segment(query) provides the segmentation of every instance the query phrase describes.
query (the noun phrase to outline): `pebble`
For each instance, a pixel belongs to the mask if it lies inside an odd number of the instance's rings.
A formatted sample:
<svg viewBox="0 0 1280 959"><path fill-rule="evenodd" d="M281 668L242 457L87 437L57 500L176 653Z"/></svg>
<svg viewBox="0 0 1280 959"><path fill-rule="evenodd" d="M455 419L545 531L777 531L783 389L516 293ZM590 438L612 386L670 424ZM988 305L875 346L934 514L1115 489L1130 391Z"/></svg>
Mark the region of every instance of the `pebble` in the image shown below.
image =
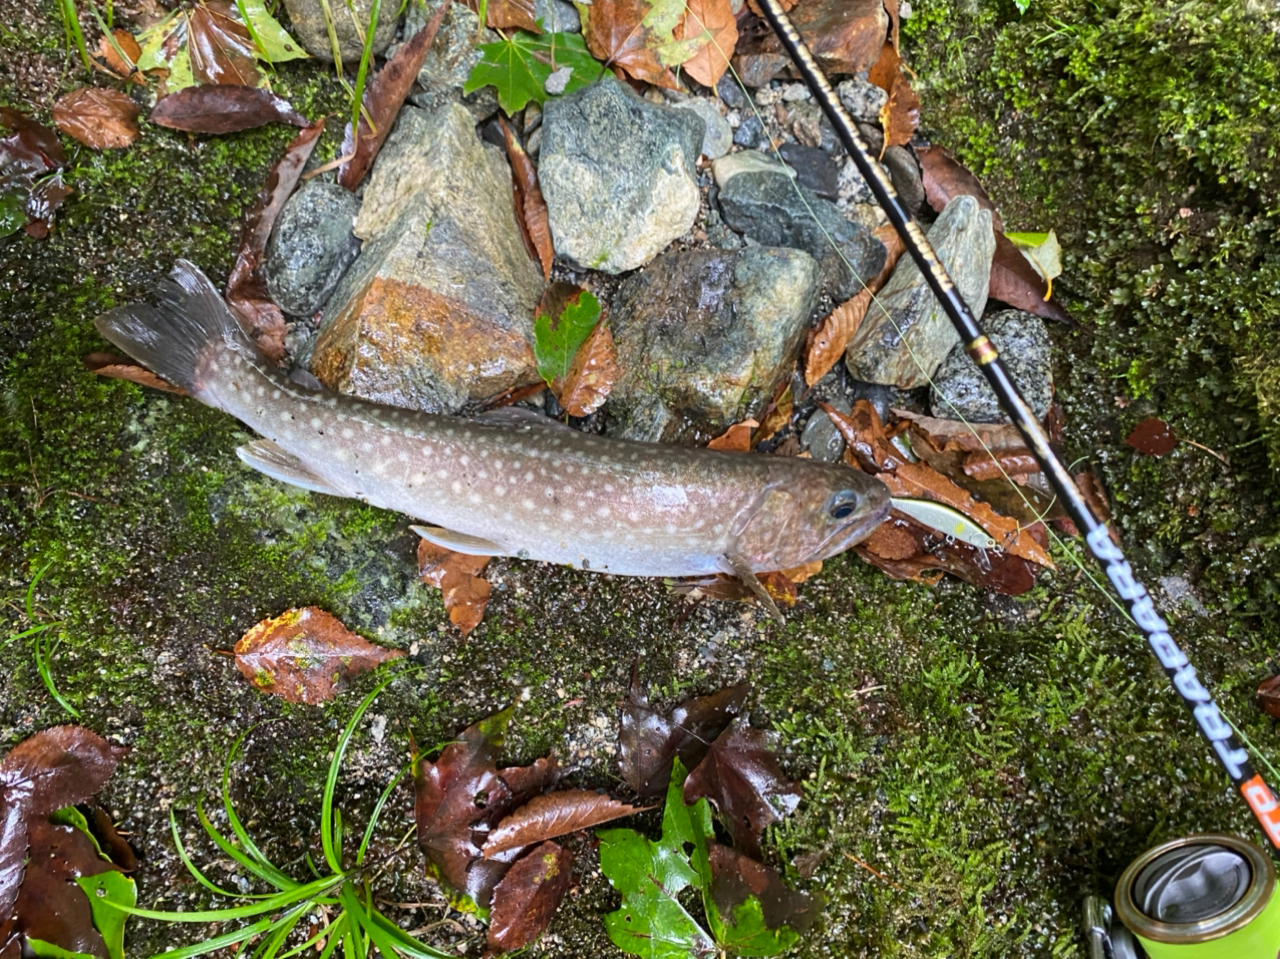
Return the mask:
<svg viewBox="0 0 1280 959"><path fill-rule="evenodd" d="M741 109L747 106L747 98L737 81L731 73L726 72L716 86L716 93L724 104L731 109Z"/></svg>
<svg viewBox="0 0 1280 959"><path fill-rule="evenodd" d="M788 142L781 145L780 152L783 158L795 171L798 182L819 196L832 200L838 199L839 193L839 169L834 161L827 154L817 147Z"/></svg>
<svg viewBox="0 0 1280 959"><path fill-rule="evenodd" d="M361 245L352 232L360 201L349 191L333 183L315 178L304 182L285 204L279 215L267 248L264 269L267 286L273 300L286 312L296 316L310 316L322 308L359 251Z"/></svg>
<svg viewBox="0 0 1280 959"><path fill-rule="evenodd" d="M688 110L698 115L705 122L705 132L702 139L701 152L707 159L714 160L727 155L733 144L733 133L728 122L711 100L696 97L673 104L676 109Z"/></svg>
<svg viewBox="0 0 1280 959"><path fill-rule="evenodd" d="M904 208L913 217L924 206L925 194L920 170L914 156L905 146L892 146L883 151L882 166L889 172L890 178Z"/></svg>
<svg viewBox="0 0 1280 959"><path fill-rule="evenodd" d="M753 112L743 117L733 136L733 143L737 145L751 149L755 148L760 144L763 134L763 125L761 121Z"/></svg>
<svg viewBox="0 0 1280 959"><path fill-rule="evenodd" d="M1043 420L1053 400L1053 382L1051 362L1051 343L1044 321L1034 314L1016 309L1004 309L982 318L981 325L1000 355L1006 368L1037 420ZM963 418L972 422L992 423L1009 422L985 378L961 345L957 344L947 356L935 376L930 398L934 416L946 419Z"/></svg>
<svg viewBox="0 0 1280 959"><path fill-rule="evenodd" d="M644 100L608 74L600 82L564 97L548 101L544 108L539 175L557 255L575 267L616 274L641 267L692 226L702 203L694 168L707 126L697 114Z"/></svg>
<svg viewBox="0 0 1280 959"><path fill-rule="evenodd" d="M855 121L866 123L878 123L881 110L886 103L888 98L884 90L864 80L850 79L839 83L836 88L840 101Z"/></svg>
<svg viewBox="0 0 1280 959"><path fill-rule="evenodd" d="M808 450L814 460L827 463L835 463L840 461L845 449L845 442L842 435L822 408L818 408L811 415L801 435L801 450ZM837 395L829 400L829 405L846 415L850 415L852 407L847 398Z"/></svg>
<svg viewBox="0 0 1280 959"><path fill-rule="evenodd" d="M319 0L284 0L292 35L308 53L327 63L333 63L332 49L325 20ZM344 63L358 62L362 54L362 42L356 30L353 18L361 24L362 30L368 23L373 0L351 0L350 6L339 7L343 15L334 17L334 31L339 42L339 51ZM380 9L372 47L373 54L382 54L394 37L399 18L399 7L393 3L382 3Z"/></svg>
<svg viewBox="0 0 1280 959"><path fill-rule="evenodd" d="M803 83L791 83L782 88L781 93L782 100L789 102L805 101L811 99L811 93L807 86Z"/></svg>

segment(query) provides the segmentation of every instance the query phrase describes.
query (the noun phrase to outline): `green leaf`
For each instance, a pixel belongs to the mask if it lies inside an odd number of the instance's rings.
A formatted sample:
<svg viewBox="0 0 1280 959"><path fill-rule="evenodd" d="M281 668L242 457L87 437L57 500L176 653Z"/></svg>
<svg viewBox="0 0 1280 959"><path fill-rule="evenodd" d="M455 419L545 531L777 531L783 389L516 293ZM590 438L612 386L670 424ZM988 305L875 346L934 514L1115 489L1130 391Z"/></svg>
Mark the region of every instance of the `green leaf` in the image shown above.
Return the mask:
<svg viewBox="0 0 1280 959"><path fill-rule="evenodd" d="M31 937L25 937L25 944L30 947L33 954L44 959L93 959L92 954L76 952L65 949L53 943Z"/></svg>
<svg viewBox="0 0 1280 959"><path fill-rule="evenodd" d="M567 375L577 353L590 335L600 319L601 309L598 299L588 291L583 291L577 298L569 303L553 325L551 317L545 313L535 318L535 352L539 373L549 385Z"/></svg>
<svg viewBox="0 0 1280 959"><path fill-rule="evenodd" d="M771 930L766 922L761 901L753 895L735 908L732 918L718 937L719 944L732 955L748 957L763 957L779 955L793 947L799 939L799 934L785 925Z"/></svg>
<svg viewBox="0 0 1280 959"><path fill-rule="evenodd" d="M662 839L656 843L627 828L599 832L602 871L623 897L622 908L605 916L606 927L613 943L628 952L649 959L684 959L714 950L713 941L678 901L679 892L690 886L705 892L711 880L706 841L712 830L710 807L705 798L693 807L685 807L682 789L687 773L677 759L674 766L664 814ZM686 843L693 847L693 853L685 853Z"/></svg>
<svg viewBox="0 0 1280 959"><path fill-rule="evenodd" d="M679 66L687 61L709 41L701 32L686 39L678 40L674 39L674 31L684 17L687 10L686 0L653 0L651 9L641 21L641 25L649 30L657 41L652 47L662 64L669 67Z"/></svg>
<svg viewBox="0 0 1280 959"><path fill-rule="evenodd" d="M18 187L7 189L0 194L0 238L6 237L22 229L28 219L26 208L28 193L26 189Z"/></svg>
<svg viewBox="0 0 1280 959"><path fill-rule="evenodd" d="M1050 282L1062 273L1060 244L1054 231L1050 230L1046 233L1007 233L1006 236L1030 263L1043 280Z"/></svg>
<svg viewBox="0 0 1280 959"><path fill-rule="evenodd" d="M254 40L262 59L273 64L299 58L306 58L310 55L295 41L275 18L267 11L265 0L237 0L237 10Z"/></svg>
<svg viewBox="0 0 1280 959"><path fill-rule="evenodd" d="M112 870L91 876L80 877L76 880L89 900L94 925L103 937L110 959L124 959L124 930L127 914L111 906L115 905L136 906L136 885L133 879L118 871Z"/></svg>
<svg viewBox="0 0 1280 959"><path fill-rule="evenodd" d="M470 93L487 85L495 86L501 108L510 115L524 108L531 99L542 104L548 98L547 81L555 70L568 68L571 72L566 84L558 92L568 93L593 83L601 76L604 67L591 56L581 35L574 33L553 33L539 36L524 30L517 30L508 38L498 42L480 45L482 58L472 70L464 87L464 93Z"/></svg>

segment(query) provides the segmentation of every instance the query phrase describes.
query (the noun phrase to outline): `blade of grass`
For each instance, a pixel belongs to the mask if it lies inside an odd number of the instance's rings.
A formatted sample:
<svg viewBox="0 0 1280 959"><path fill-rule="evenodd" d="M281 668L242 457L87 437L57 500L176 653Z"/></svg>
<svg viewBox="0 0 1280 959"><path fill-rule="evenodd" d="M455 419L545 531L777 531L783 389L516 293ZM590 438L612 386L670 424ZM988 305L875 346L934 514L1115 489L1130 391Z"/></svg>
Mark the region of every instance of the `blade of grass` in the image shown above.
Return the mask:
<svg viewBox="0 0 1280 959"><path fill-rule="evenodd" d="M397 926L375 909L370 909L370 916L373 924L377 926L382 933L394 940L396 950L415 959L452 959L452 954L436 950L422 943Z"/></svg>
<svg viewBox="0 0 1280 959"><path fill-rule="evenodd" d="M229 898L244 898L261 899L271 894L246 894L227 890L220 887L207 878L190 858L181 839L175 813L171 806L170 813L171 831L176 850L180 859L194 878L202 885L211 891ZM206 831L211 827L206 826Z"/></svg>
<svg viewBox="0 0 1280 959"><path fill-rule="evenodd" d="M237 919L250 918L305 902L309 903L344 882L347 878L343 873L314 881L285 893L280 893L258 901L251 905L217 910L205 910L186 912L176 912L144 909L110 902L112 908L137 917L171 922L190 923L219 922Z"/></svg>
<svg viewBox="0 0 1280 959"><path fill-rule="evenodd" d="M361 866L374 829L384 807L394 789L405 775L411 771L413 764L411 760L404 765L383 790L370 817L356 855L356 864Z"/></svg>
<svg viewBox="0 0 1280 959"><path fill-rule="evenodd" d="M357 71L353 96L351 125L353 131L358 131L362 100L366 77L370 60L372 55L372 47L381 6L381 0L372 0L370 6L368 27L366 28L362 46L361 57Z"/></svg>
<svg viewBox="0 0 1280 959"><path fill-rule="evenodd" d="M80 712L64 698L57 688L52 673L53 660L58 643L55 639L51 644L49 638L43 634L38 634L35 638L33 645L35 658L38 672L47 689L56 702L68 713L74 718L80 719Z"/></svg>
<svg viewBox="0 0 1280 959"><path fill-rule="evenodd" d="M254 876L284 892L297 888L301 885L291 880L269 863L264 866L261 862L234 845L213 826L203 809L203 804L198 802L197 813L199 820L212 841L226 854ZM243 898L251 898L240 894L231 894Z"/></svg>
<svg viewBox="0 0 1280 959"><path fill-rule="evenodd" d="M243 731L235 741L224 762L221 787L224 808L230 825L244 852L258 864L256 868L246 864L246 868L250 868L263 879L282 890L296 887L298 884L286 876L272 864L256 845L248 834L235 811L230 795L231 764L237 756L245 738L261 724L256 724ZM333 872L341 872L340 866ZM199 815L204 819L202 810Z"/></svg>

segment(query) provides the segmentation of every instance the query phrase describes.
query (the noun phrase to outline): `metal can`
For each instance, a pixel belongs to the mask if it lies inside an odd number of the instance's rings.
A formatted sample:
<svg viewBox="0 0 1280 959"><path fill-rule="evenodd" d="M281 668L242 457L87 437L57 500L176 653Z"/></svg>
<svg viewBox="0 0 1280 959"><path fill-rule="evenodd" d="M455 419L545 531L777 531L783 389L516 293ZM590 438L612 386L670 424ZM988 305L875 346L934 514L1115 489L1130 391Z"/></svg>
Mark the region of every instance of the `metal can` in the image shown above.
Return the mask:
<svg viewBox="0 0 1280 959"><path fill-rule="evenodd" d="M1139 941L1151 959L1278 959L1280 955L1280 896L1275 895L1276 872L1272 859L1254 844L1229 835L1207 834L1174 839L1147 851L1125 869L1116 892L1116 914Z"/></svg>

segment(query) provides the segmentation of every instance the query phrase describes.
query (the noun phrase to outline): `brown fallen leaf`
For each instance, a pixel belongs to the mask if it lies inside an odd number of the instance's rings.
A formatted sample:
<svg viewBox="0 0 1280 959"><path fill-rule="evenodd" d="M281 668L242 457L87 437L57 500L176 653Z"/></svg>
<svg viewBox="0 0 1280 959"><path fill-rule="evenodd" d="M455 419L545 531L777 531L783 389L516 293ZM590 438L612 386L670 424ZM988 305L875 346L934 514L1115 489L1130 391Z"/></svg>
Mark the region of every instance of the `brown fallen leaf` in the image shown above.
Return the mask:
<svg viewBox="0 0 1280 959"><path fill-rule="evenodd" d="M756 0L746 0L747 7L755 16L763 19L765 16L764 12ZM796 5L799 0L780 0L780 5L785 12L791 11Z"/></svg>
<svg viewBox="0 0 1280 959"><path fill-rule="evenodd" d="M879 119L884 135L882 150L887 146L905 145L909 142L919 122L919 99L912 89L905 75L896 43L889 39L883 46L879 57L868 73L868 81L884 90L889 95L881 109Z"/></svg>
<svg viewBox="0 0 1280 959"><path fill-rule="evenodd" d="M856 333L871 303L872 291L864 288L853 297L838 306L822 320L815 329L806 354L804 375L807 384L812 386L824 377L843 356L850 340Z"/></svg>
<svg viewBox="0 0 1280 959"><path fill-rule="evenodd" d="M86 356L84 360L86 369L103 376L128 380L137 384L186 396L185 390L168 382L134 361L130 357L107 353L94 352Z"/></svg>
<svg viewBox="0 0 1280 959"><path fill-rule="evenodd" d="M342 148L344 162L340 165L337 180L341 187L354 191L364 177L392 128L396 116L416 81L421 66L446 14L453 4L443 1L433 16L414 36L400 46L396 52L367 84L362 99L362 108L357 130L353 130L349 121L346 127Z"/></svg>
<svg viewBox="0 0 1280 959"><path fill-rule="evenodd" d="M23 204L27 218L25 229L30 236L38 239L46 236L52 227L54 210L71 191L62 181L60 170L66 162L60 141L55 131L11 107L0 107L0 125L8 134L0 138L0 195L6 206Z"/></svg>
<svg viewBox="0 0 1280 959"><path fill-rule="evenodd" d="M652 9L652 5L644 0L594 0L583 23L583 30L589 50L596 58L605 62L606 66L619 68L637 80L672 89L678 89L678 84L673 74L660 60L654 47L662 41L642 22Z"/></svg>
<svg viewBox="0 0 1280 959"><path fill-rule="evenodd" d="M571 416L584 417L599 409L608 397L619 374L616 348L611 329L602 319L576 354L567 376L555 384L558 402Z"/></svg>
<svg viewBox="0 0 1280 959"><path fill-rule="evenodd" d="M1147 418L1137 424L1126 438L1125 443L1144 455L1161 456L1168 454L1177 446L1178 438L1166 422L1157 418Z"/></svg>
<svg viewBox="0 0 1280 959"><path fill-rule="evenodd" d="M537 20L535 0L488 0L486 14L486 25L491 28L500 30L517 29L524 29L534 33L544 32ZM480 0L462 0L473 13L480 13Z"/></svg>
<svg viewBox="0 0 1280 959"><path fill-rule="evenodd" d="M1034 456L1025 448L1017 448L990 454L982 452L971 453L963 460L962 467L965 474L977 480L991 480L1006 476L1021 475L1040 472L1040 467Z"/></svg>
<svg viewBox="0 0 1280 959"><path fill-rule="evenodd" d="M80 142L94 149L120 149L131 145L140 134L138 123L139 108L129 96L117 91L98 88L81 88L60 98L53 106L53 118L57 127Z"/></svg>
<svg viewBox="0 0 1280 959"><path fill-rule="evenodd" d="M704 36L706 42L692 57L683 63L682 69L704 86L714 88L726 71L738 39L737 21L732 8L731 0L688 0L685 15L676 32L676 38L688 40Z"/></svg>
<svg viewBox="0 0 1280 959"><path fill-rule="evenodd" d="M898 419L910 421L913 431L925 438L937 449L946 451L959 450L969 452L1000 452L1023 447L1025 442L1015 426L1008 424L994 424L974 423L930 417L897 408L891 408L890 412Z"/></svg>
<svg viewBox="0 0 1280 959"><path fill-rule="evenodd" d="M291 702L301 702L314 705L331 699L345 684L347 678L372 669L388 660L403 657L403 651L376 646L346 629L335 617L315 607L292 609L254 625L233 647L237 668L256 688Z"/></svg>
<svg viewBox="0 0 1280 959"><path fill-rule="evenodd" d="M143 76L137 69L136 64L141 52L140 46L132 33L121 28L117 28L111 31L111 38L105 35L100 38L97 51L92 55L92 60L96 68L117 78L125 79L134 84L145 85L146 81Z"/></svg>
<svg viewBox="0 0 1280 959"><path fill-rule="evenodd" d="M484 858L490 858L499 853L552 839L654 808L650 806L638 807L590 790L576 789L558 791L535 797L509 815L490 833L483 847Z"/></svg>
<svg viewBox="0 0 1280 959"><path fill-rule="evenodd" d="M1255 700L1262 711L1275 718L1280 718L1280 676L1273 675L1263 680L1256 689Z"/></svg>
<svg viewBox="0 0 1280 959"><path fill-rule="evenodd" d="M1074 323L1073 318L1049 295L1049 286L1026 258L1002 232L995 232L996 247L989 284L989 298L1003 302L1012 307L1033 313L1044 318L1066 323Z"/></svg>
<svg viewBox="0 0 1280 959"><path fill-rule="evenodd" d="M491 584L478 576L491 557L469 555L453 552L421 538L417 552L419 576L426 584L441 588L445 611L464 639L481 621L491 593Z"/></svg>
<svg viewBox="0 0 1280 959"><path fill-rule="evenodd" d="M235 4L226 0L210 0L197 4L186 12L186 39L193 76L197 83L237 85L256 87L262 78L256 60L256 45L244 25L238 21Z"/></svg>
<svg viewBox="0 0 1280 959"><path fill-rule="evenodd" d="M553 842L548 841L540 844L512 864L494 890L487 939L490 949L507 952L522 948L536 941L546 930L571 884L572 853Z"/></svg>
<svg viewBox="0 0 1280 959"><path fill-rule="evenodd" d="M742 905L753 899L758 902L766 928L776 930L784 926L800 933L808 931L820 914L821 899L790 888L776 871L737 850L712 842L708 848L712 880L712 897L721 916L733 916Z"/></svg>
<svg viewBox="0 0 1280 959"><path fill-rule="evenodd" d="M737 452L750 452L753 431L761 425L754 419L748 419L732 425L725 432L706 443L708 449Z"/></svg>
<svg viewBox="0 0 1280 959"><path fill-rule="evenodd" d="M296 186L306 163L325 125L322 118L300 132L285 149L284 153L269 172L251 208L246 212L237 257L227 281L225 298L246 322L251 336L269 360L279 362L284 356L284 337L286 330L283 312L271 299L261 269L267 245L277 217Z"/></svg>
<svg viewBox="0 0 1280 959"><path fill-rule="evenodd" d="M978 180L971 172L956 160L950 152L938 145L912 147L920 166L927 202L934 211L940 213L954 196L965 195L974 197L980 208L988 210L992 213L993 228L997 234L1003 234L1003 223L999 212Z"/></svg>
<svg viewBox="0 0 1280 959"><path fill-rule="evenodd" d="M509 158L514 176L513 181L517 218L523 233L533 253L540 261L545 279L549 280L554 263L555 253L549 225L549 214L539 183L536 169L506 120L500 114L498 120L503 133Z"/></svg>
<svg viewBox="0 0 1280 959"><path fill-rule="evenodd" d="M255 87L208 84L183 88L160 99L151 110L150 121L160 126L190 132L213 134L231 133L253 128L272 122L280 122L299 127L308 127L308 121L293 109L288 102L266 90Z"/></svg>
<svg viewBox="0 0 1280 959"><path fill-rule="evenodd" d="M776 394L765 410L761 424L752 439L752 448L772 438L790 423L794 405L789 378L781 384Z"/></svg>
<svg viewBox="0 0 1280 959"><path fill-rule="evenodd" d="M879 57L889 26L889 17L881 0L803 0L790 11L790 19L822 69L830 76L841 74L855 75L869 69ZM755 88L765 84L780 74L793 75L792 64L773 32L758 20L740 23L741 36L735 55L735 66L746 86Z"/></svg>
<svg viewBox="0 0 1280 959"><path fill-rule="evenodd" d="M901 453L889 443L877 413L868 401L858 400L848 416L820 400L818 406L823 409L846 441L848 454L857 467L874 474L893 469L905 461Z"/></svg>

